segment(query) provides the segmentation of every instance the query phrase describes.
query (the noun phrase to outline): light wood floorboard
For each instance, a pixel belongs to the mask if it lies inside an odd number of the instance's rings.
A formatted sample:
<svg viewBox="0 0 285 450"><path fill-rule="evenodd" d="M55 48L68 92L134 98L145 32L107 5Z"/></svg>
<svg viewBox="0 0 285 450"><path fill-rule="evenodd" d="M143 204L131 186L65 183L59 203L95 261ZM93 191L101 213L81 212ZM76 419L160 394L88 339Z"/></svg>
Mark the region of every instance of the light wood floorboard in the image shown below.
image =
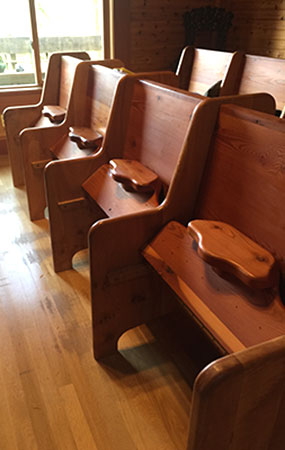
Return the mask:
<svg viewBox="0 0 285 450"><path fill-rule="evenodd" d="M7 157L0 157L0 211L1 215L0 252L0 336L1 348L0 371L0 450L74 450L177 450L185 448L192 390L191 385L199 369L206 362L196 361L188 357L180 344L175 342L171 334L169 318L139 327L126 333L119 342L120 352L103 363L96 362L92 356L91 333L91 317L87 252L83 252L75 258L73 270L57 274L53 272L47 219L31 223L28 218L25 190L13 188Z"/></svg>

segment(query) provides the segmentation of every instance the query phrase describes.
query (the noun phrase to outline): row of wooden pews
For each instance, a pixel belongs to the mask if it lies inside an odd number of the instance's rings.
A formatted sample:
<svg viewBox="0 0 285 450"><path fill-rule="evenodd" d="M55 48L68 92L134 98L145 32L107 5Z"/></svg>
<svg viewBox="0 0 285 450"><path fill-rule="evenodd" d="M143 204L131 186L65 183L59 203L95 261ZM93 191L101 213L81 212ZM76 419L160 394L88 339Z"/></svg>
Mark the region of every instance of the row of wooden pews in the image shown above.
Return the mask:
<svg viewBox="0 0 285 450"><path fill-rule="evenodd" d="M282 207L285 193L285 121L275 116L276 105L280 111L285 105L285 60L186 48L176 72L128 73L117 69L123 64L116 60L98 62L77 60L72 56L60 56L58 93L66 85L65 76L69 72L69 99L64 104L56 99L41 103L28 126L16 127L16 108L4 112L9 141L19 146L10 151L23 165L31 220L42 218L47 203L55 272L71 269L73 254L88 246L89 253L94 357L100 359L116 351L119 337L129 329L172 311L178 303L193 316L226 356L212 363L200 373L195 384L190 421L188 450L268 449L279 450L284 449L283 421L285 417L284 375L285 371L284 240L285 218ZM55 120L54 114L63 112L50 106L59 106L65 109L65 116ZM12 122L16 131L12 138Z"/></svg>

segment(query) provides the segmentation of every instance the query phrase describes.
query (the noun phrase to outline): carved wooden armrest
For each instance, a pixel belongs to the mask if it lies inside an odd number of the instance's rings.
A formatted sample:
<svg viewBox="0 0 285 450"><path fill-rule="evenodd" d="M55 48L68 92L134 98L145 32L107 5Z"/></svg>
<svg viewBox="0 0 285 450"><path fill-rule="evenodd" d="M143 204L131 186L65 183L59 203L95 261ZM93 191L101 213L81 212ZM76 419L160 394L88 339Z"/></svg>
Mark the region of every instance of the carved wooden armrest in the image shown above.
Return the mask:
<svg viewBox="0 0 285 450"><path fill-rule="evenodd" d="M269 252L245 235L233 227L223 222L207 220L193 220L188 225L188 229L190 234L198 244L198 254L208 263L217 269L218 272L224 272L233 275L242 281L246 285L255 288L263 289L272 287L277 285L278 279L278 269L276 261L273 256Z"/></svg>
<svg viewBox="0 0 285 450"><path fill-rule="evenodd" d="M49 118L51 122L58 123L62 122L63 121L65 117L66 111L65 109L59 106L55 105L46 105L43 107L42 114L45 116Z"/></svg>
<svg viewBox="0 0 285 450"><path fill-rule="evenodd" d="M158 189L160 183L158 175L149 169L139 162L135 160L119 159L114 159L109 161L109 163L111 166L111 173L113 178L118 182L122 183L125 189L131 191L142 192L146 193L151 192Z"/></svg>
<svg viewBox="0 0 285 450"><path fill-rule="evenodd" d="M69 130L69 137L72 141L76 142L79 148L82 149L88 149L92 148L96 149L101 146L102 140L103 140L103 136L95 130L90 129L92 128L82 127L70 127Z"/></svg>

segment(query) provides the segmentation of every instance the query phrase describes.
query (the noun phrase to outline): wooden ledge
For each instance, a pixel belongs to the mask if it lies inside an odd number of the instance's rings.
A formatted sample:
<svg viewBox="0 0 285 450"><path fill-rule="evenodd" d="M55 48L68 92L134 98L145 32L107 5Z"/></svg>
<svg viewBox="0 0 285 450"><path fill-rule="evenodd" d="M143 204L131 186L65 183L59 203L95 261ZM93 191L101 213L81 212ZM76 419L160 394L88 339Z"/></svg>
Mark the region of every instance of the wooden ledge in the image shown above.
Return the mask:
<svg viewBox="0 0 285 450"><path fill-rule="evenodd" d="M44 116L49 118L51 122L55 123L59 123L63 121L65 119L66 111L65 109L59 106L55 105L45 105L43 108L42 113Z"/></svg>
<svg viewBox="0 0 285 450"><path fill-rule="evenodd" d="M111 166L111 173L114 180L118 182L123 184L124 188L128 191L142 192L149 193L157 190L160 183L158 175L143 165L139 161L133 160L118 159L114 159L109 162Z"/></svg>
<svg viewBox="0 0 285 450"><path fill-rule="evenodd" d="M82 127L70 127L69 130L69 137L71 141L76 142L79 148L82 149L87 149L91 148L96 149L100 147L102 143L103 137L102 135L95 130L90 129L92 128Z"/></svg>
<svg viewBox="0 0 285 450"><path fill-rule="evenodd" d="M198 245L198 253L202 259L211 265L221 273L227 273L233 275L240 280L246 285L252 288L264 289L276 286L278 282L278 271L277 264L273 256L269 252L245 235L233 227L223 222L207 220L193 220L188 225L188 231Z"/></svg>

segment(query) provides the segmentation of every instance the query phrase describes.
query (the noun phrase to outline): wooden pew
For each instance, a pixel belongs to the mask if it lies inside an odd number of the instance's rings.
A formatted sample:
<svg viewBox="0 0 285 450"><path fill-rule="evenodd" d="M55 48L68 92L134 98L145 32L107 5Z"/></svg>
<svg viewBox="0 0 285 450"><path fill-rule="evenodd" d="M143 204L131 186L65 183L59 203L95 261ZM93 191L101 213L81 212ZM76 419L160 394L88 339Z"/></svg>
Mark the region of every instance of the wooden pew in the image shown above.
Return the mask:
<svg viewBox="0 0 285 450"><path fill-rule="evenodd" d="M279 111L283 110L285 106L285 59L281 59L254 55L245 54L242 58L241 65L233 93L238 94L245 94L257 92L268 92L275 98L276 106Z"/></svg>
<svg viewBox="0 0 285 450"><path fill-rule="evenodd" d="M86 52L65 52L63 53L54 53L50 56L44 84L40 101L38 104L19 107L12 107L6 108L3 114L4 118L7 140L7 144L11 167L13 182L15 187L25 184L19 137L20 132L25 128L30 127L37 127L56 126L58 122L62 121L68 104L75 69L77 64L82 60L90 59ZM52 116L48 113L56 107L60 115ZM51 120L44 115L46 114L50 116Z"/></svg>
<svg viewBox="0 0 285 450"><path fill-rule="evenodd" d="M56 271L72 268L72 256L81 249L87 247L87 236L90 226L99 218L157 207L161 202L171 179L189 122L190 117L195 107L202 100L200 95L189 95L182 91L140 80L138 75L127 75L119 81L102 148L98 154L77 160L56 161L47 165L45 175L54 265ZM129 192L111 176L111 166L108 162L119 158L132 159L145 165L159 176L158 182L150 192L143 192L140 186L136 192Z"/></svg>
<svg viewBox="0 0 285 450"><path fill-rule="evenodd" d="M270 341L224 357L212 363L203 370L195 380L191 406L187 450L227 450L231 449L270 450L282 450L285 445L284 429L283 425L285 417L285 397L284 393L285 381L285 337L283 336Z"/></svg>
<svg viewBox="0 0 285 450"><path fill-rule="evenodd" d="M285 267L284 263L285 249L283 235L285 219L283 204L285 193L284 189L285 181L284 169L285 161L284 145L285 139L285 122L281 119L235 106L224 105L221 109L217 129L214 134L206 168L197 198L188 217L181 223L171 220L143 251L144 256L187 307L227 352L234 352L285 334L284 277ZM231 255L218 255L210 248L213 257L209 257L209 245L212 241L208 234L214 232L214 240ZM233 267L237 253L231 241L237 241L239 258L235 267ZM250 241L250 253L246 255L244 243L248 237ZM267 270L262 275L255 270L258 264ZM190 222L188 228L183 224L192 218L203 220ZM204 230L199 228L201 224L205 226ZM238 231L228 229L229 225ZM204 250L200 247L204 241ZM257 243L262 249L256 248ZM245 265L250 262L249 268Z"/></svg>
<svg viewBox="0 0 285 450"><path fill-rule="evenodd" d="M240 69L243 59L243 53L239 51L233 53L211 50L201 49L188 46L183 49L178 65L176 73L179 79L179 87L189 91L213 97L218 95L222 96L235 94L236 80L240 73ZM221 82L220 86L213 88L217 82ZM212 86L212 91L208 92Z"/></svg>
<svg viewBox="0 0 285 450"><path fill-rule="evenodd" d="M70 212L64 216L58 207L54 206L57 219L53 222L57 239L56 246L59 250L57 260L61 262L58 268L71 268L71 262L67 263L66 254L71 261L71 257L77 250L78 236L85 236L77 230L86 231L93 221L98 220L89 230L89 240L90 270L93 322L94 355L97 359L116 350L119 337L127 329L145 322L167 310L167 298L173 299L173 294L148 267L141 254L141 249L171 218L190 217L189 207L196 196L210 141L220 105L227 102L241 104L251 108L262 109L272 113L275 107L274 99L266 94L241 97L226 97L203 100L195 109L180 148L178 165L172 168L173 173L168 175L171 181L164 200L158 207L145 209L138 212L119 215L112 217L101 210L103 221L93 215L89 216L88 226L84 229L81 221L81 227L73 228L73 238L67 249L61 241L66 240L66 231L70 223L78 223L83 214L82 208L78 218ZM77 175L73 170L68 189L74 189L73 195L64 196L61 184L53 194L51 190L55 179L64 180L68 174L61 172L55 173L56 167L60 167L58 162L54 164L54 172L50 174L50 186L51 198L57 198L57 202L67 200L75 208L77 200L82 202L82 189L75 190L71 180ZM175 121L164 128L160 125L159 138L164 142L163 133L173 133L173 126L177 128ZM161 170L171 165L159 154ZM149 128L146 128L143 143L148 146ZM108 143L106 134L105 142L107 151L110 147ZM118 121L116 132L122 128ZM151 122L144 119L144 123L150 126ZM141 142L133 138L130 143ZM179 206L184 203L182 213ZM96 168L95 167L89 171L90 175ZM114 142L121 142L117 137ZM114 158L108 155L107 160ZM152 131L150 136L156 135Z"/></svg>
<svg viewBox="0 0 285 450"><path fill-rule="evenodd" d="M46 202L44 188L44 178L43 174L45 165L51 160L90 157L100 149L103 139L118 81L126 74L125 70L121 70L123 64L120 60L110 59L110 60L82 62L77 66L69 105L65 121L56 127L44 127L39 129L27 128L21 132L20 137L24 165L29 212L31 220L43 219ZM135 76L158 80L169 85L176 85L177 79L173 73L169 71L155 72L142 73Z"/></svg>
<svg viewBox="0 0 285 450"><path fill-rule="evenodd" d="M108 117L110 106L112 102L117 82L124 75L110 70L99 69L101 65L111 68L120 67L124 64L119 60L111 59L100 61L83 61L77 65L65 120L60 124L54 127L47 126L27 128L20 133L20 139L26 185L26 189L30 218L34 220L43 218L46 205L43 171L46 164L53 159L72 158L78 158L97 151L101 143ZM81 150L76 143L69 138L70 129L84 126L100 133L101 139L87 148Z"/></svg>

